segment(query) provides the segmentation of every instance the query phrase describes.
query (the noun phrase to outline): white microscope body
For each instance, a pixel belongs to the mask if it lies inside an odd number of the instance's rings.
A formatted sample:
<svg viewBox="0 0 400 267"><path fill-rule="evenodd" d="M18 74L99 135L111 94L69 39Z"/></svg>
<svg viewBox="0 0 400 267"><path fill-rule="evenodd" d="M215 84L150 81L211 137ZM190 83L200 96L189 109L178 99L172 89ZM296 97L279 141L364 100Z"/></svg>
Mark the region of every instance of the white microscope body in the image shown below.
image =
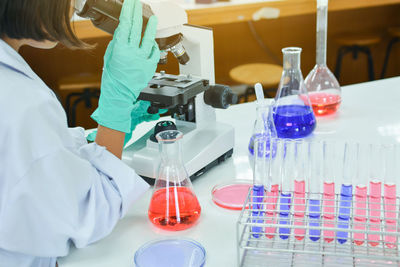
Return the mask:
<svg viewBox="0 0 400 267"><path fill-rule="evenodd" d="M182 142L182 151L184 163L189 175L192 179L200 175L209 168L224 160L232 154L234 143L234 130L232 126L222 123L216 121L215 109L204 102L203 92L195 96L195 122L183 121L178 119L174 120L178 130L184 134ZM166 1L142 1L150 6L153 12L158 18L158 32L156 38L164 38L170 35L181 33L183 36L182 44L190 58L186 65L179 65L180 75L184 75L196 77L208 80L211 86L215 84L213 34L212 30L208 28L187 25L187 16L185 10L177 4ZM133 168L137 173L143 177L153 179L157 177L158 172L158 168L160 161L158 143L151 141L149 138L153 131L150 131L130 146L124 149L122 157L123 161Z"/></svg>

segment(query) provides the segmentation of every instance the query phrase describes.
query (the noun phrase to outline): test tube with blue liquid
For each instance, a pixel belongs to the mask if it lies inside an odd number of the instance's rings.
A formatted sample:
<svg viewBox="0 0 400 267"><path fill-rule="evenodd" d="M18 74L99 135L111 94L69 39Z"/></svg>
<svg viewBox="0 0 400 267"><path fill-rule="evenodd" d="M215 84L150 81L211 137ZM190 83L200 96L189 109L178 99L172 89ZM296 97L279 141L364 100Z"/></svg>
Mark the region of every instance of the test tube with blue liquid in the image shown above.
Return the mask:
<svg viewBox="0 0 400 267"><path fill-rule="evenodd" d="M323 165L322 161L323 157L323 147L321 142L310 142L309 145L309 175L308 184L309 188L308 197L309 201L308 205L309 227L309 236L310 240L314 241L318 241L320 239L321 233L320 229L315 229L315 227L321 227L321 186Z"/></svg>
<svg viewBox="0 0 400 267"><path fill-rule="evenodd" d="M397 197L396 189L397 185L397 180L399 173L399 167L397 163L400 158L399 149L399 145L394 145L386 146L385 152L385 164L384 187L384 202L385 232L392 233L398 232L397 226L398 222ZM397 247L398 241L396 235L391 235L389 234L384 236L385 246L392 249Z"/></svg>
<svg viewBox="0 0 400 267"><path fill-rule="evenodd" d="M349 231L345 231L349 228L349 224L351 213L352 201L353 193L352 178L352 174L354 166L354 158L352 145L345 142L343 152L343 172L342 183L340 193L339 206L339 210L337 223L337 227L345 230L341 231L338 230L336 234L337 240L340 244L344 244L348 239L349 235Z"/></svg>
<svg viewBox="0 0 400 267"><path fill-rule="evenodd" d="M270 158L266 156L267 148L269 152L269 142L263 137L258 137L254 139L254 158L253 179L252 202L252 222L258 224L262 224L264 215L263 206L265 190L270 190L270 184L268 180L269 174L269 165L267 162ZM262 226L252 226L253 237L258 238L261 236L262 230Z"/></svg>
<svg viewBox="0 0 400 267"><path fill-rule="evenodd" d="M290 228L283 226L286 225L290 225L290 215L293 187L292 189L293 181L293 168L294 164L293 149L293 145L294 143L290 140L282 140L277 148L277 157L280 151L280 157L282 161L281 190L279 206L279 225L280 223L279 231L279 235L281 239L285 239L289 238L290 234Z"/></svg>

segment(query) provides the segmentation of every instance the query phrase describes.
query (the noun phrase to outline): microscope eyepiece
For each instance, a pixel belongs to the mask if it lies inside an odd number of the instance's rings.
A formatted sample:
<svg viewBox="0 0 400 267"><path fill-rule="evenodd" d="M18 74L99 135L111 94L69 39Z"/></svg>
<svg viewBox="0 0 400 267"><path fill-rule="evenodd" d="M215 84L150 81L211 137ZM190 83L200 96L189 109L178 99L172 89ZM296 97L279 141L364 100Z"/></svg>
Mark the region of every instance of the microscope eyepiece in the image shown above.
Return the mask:
<svg viewBox="0 0 400 267"><path fill-rule="evenodd" d="M119 23L119 17L124 0L75 0L74 7L78 15L85 18L89 18L95 26L106 32L113 34ZM189 61L189 57L187 54L185 49L182 44L183 37L181 33L171 35L170 37L156 38L160 50L164 51L160 60L161 65L166 63L167 53L170 50L178 60L180 64L184 65ZM154 13L148 4L143 4L143 26L142 33L144 32L149 18Z"/></svg>

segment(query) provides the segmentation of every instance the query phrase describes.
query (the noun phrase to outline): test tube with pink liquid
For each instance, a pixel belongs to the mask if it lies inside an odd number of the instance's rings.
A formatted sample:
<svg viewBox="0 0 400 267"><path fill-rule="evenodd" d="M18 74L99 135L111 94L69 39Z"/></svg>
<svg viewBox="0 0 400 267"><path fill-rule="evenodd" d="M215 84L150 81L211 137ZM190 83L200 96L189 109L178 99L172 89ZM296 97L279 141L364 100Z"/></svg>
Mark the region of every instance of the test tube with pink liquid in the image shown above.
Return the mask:
<svg viewBox="0 0 400 267"><path fill-rule="evenodd" d="M368 232L372 232L368 234L368 244L372 246L378 246L381 240L380 236L381 226L381 206L382 188L382 184L381 180L383 177L383 160L382 145L375 145L371 144L369 154L371 158L370 164L369 185L368 208L369 227Z"/></svg>
<svg viewBox="0 0 400 267"><path fill-rule="evenodd" d="M353 228L361 232L354 232L353 237L354 243L359 246L364 244L366 238L365 234L367 221L367 182L368 172L366 166L369 166L370 162L369 161L368 146L364 145L357 144L356 152L357 156L356 170L357 170L355 182L356 184L355 190L354 213Z"/></svg>
<svg viewBox="0 0 400 267"><path fill-rule="evenodd" d="M323 222L324 228L335 228L334 218L335 220L335 186L334 179L335 181L334 168L333 164L336 160L335 155L336 142L332 141L324 141L322 144L323 172L322 176L324 181L323 188ZM334 230L324 230L323 233L324 241L329 243L334 240Z"/></svg>
<svg viewBox="0 0 400 267"><path fill-rule="evenodd" d="M306 182L305 177L306 175L305 170L308 157L307 149L309 144L303 141L297 140L294 144L294 180L294 203L293 207L294 211L294 225L300 227L294 229L295 238L300 241L304 239L305 233L304 223L305 211L305 194Z"/></svg>
<svg viewBox="0 0 400 267"><path fill-rule="evenodd" d="M271 152L267 160L269 160L268 163L269 167L268 172L268 179L271 185L270 190L266 194L265 202L266 208L265 216L266 218L265 223L272 225L276 224L276 218L278 215L277 207L277 203L279 192L279 185L280 181L279 178L281 174L282 169L279 163L281 154L279 149L282 148L278 139L271 139L270 146L276 148L276 152L273 156ZM266 226L264 230L266 237L271 239L275 237L276 231L276 227L270 226Z"/></svg>
<svg viewBox="0 0 400 267"><path fill-rule="evenodd" d="M385 158L384 189L384 226L385 232L392 233L397 233L398 215L396 192L396 184L399 172L398 171L397 161L399 158L399 145L392 145L388 146L385 146ZM384 245L389 248L396 248L398 241L396 235L388 234L384 236Z"/></svg>

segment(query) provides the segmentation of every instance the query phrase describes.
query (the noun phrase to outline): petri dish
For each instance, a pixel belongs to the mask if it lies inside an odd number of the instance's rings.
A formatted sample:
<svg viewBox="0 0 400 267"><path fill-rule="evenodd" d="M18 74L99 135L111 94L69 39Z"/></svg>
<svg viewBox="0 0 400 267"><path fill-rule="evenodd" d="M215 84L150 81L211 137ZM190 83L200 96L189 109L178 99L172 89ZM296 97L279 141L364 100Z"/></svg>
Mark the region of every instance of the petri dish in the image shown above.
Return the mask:
<svg viewBox="0 0 400 267"><path fill-rule="evenodd" d="M249 190L252 186L252 182L248 180L235 180L229 182L220 184L213 187L211 194L212 194L212 199L215 204L223 208L233 210L241 210L247 198Z"/></svg>
<svg viewBox="0 0 400 267"><path fill-rule="evenodd" d="M206 253L204 247L196 241L191 239L178 238L176 239L169 239L157 240L146 243L136 251L134 258L135 266L138 267L161 267L159 266L168 267L203 267L205 263Z"/></svg>

